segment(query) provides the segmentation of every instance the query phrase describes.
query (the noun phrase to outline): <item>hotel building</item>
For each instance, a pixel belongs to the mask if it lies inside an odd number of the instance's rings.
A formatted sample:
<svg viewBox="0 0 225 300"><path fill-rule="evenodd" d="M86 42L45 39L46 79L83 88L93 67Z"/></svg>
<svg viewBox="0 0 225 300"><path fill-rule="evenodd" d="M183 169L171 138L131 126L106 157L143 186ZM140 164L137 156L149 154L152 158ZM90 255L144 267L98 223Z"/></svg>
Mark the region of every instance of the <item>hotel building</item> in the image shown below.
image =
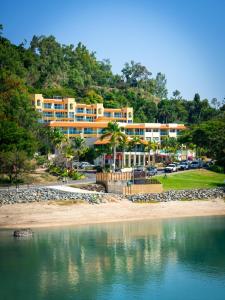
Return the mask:
<svg viewBox="0 0 225 300"><path fill-rule="evenodd" d="M85 138L88 145L99 145L105 143L99 139L105 129L110 121L116 121L120 126L124 128L125 132L129 137L138 136L147 142L149 140L158 142L160 144L163 138L168 137L176 138L186 127L182 124L139 123L133 123L133 108L129 107L119 108L104 108L102 103L91 104L77 103L74 98L65 98L55 97L50 99L42 97L42 94L35 94L33 100L33 104L36 110L41 113L41 120L39 120L53 128L59 128L68 138L72 138L78 136Z"/></svg>

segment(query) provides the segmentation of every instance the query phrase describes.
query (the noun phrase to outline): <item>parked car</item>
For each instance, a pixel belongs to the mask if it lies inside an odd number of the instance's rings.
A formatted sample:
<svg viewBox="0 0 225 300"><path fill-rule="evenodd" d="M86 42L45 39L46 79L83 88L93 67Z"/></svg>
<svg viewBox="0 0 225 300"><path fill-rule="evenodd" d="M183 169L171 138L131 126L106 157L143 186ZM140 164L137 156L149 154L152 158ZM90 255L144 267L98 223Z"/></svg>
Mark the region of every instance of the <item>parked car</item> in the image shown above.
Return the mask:
<svg viewBox="0 0 225 300"><path fill-rule="evenodd" d="M202 165L200 161L193 161L192 163L191 161L190 167L191 169L195 169L203 167L202 166Z"/></svg>
<svg viewBox="0 0 225 300"><path fill-rule="evenodd" d="M146 175L149 176L153 176L157 174L157 172L158 172L156 167L150 166L152 167L147 167L146 171Z"/></svg>
<svg viewBox="0 0 225 300"><path fill-rule="evenodd" d="M80 162L78 161L73 161L72 164L73 168L79 168L80 166Z"/></svg>
<svg viewBox="0 0 225 300"><path fill-rule="evenodd" d="M134 167L134 177L145 177L145 168L142 166L138 166Z"/></svg>
<svg viewBox="0 0 225 300"><path fill-rule="evenodd" d="M173 164L175 164L178 171L179 170L181 169L180 165L182 165L178 162L174 162Z"/></svg>
<svg viewBox="0 0 225 300"><path fill-rule="evenodd" d="M90 169L96 167L88 162L81 162L79 167L82 169Z"/></svg>
<svg viewBox="0 0 225 300"><path fill-rule="evenodd" d="M177 168L175 164L169 164L165 169L166 172L176 172L177 170Z"/></svg>
<svg viewBox="0 0 225 300"><path fill-rule="evenodd" d="M180 170L188 170L189 168L189 164L186 162L181 162L180 166Z"/></svg>

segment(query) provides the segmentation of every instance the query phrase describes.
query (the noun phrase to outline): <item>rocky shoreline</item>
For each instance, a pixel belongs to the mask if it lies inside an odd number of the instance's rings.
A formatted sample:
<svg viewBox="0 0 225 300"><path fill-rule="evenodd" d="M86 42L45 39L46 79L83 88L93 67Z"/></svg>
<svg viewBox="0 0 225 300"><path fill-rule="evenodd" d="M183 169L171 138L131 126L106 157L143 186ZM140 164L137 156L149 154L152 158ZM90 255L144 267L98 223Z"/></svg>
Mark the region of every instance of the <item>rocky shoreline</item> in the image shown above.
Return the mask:
<svg viewBox="0 0 225 300"><path fill-rule="evenodd" d="M39 202L71 200L85 202L92 204L97 204L105 202L113 198L118 201L123 199L123 195L111 195L103 193L95 193L97 194L89 193L79 193L67 192L49 188L45 187L36 187L38 188L16 190L0 190L0 206L3 205L21 203L26 203Z"/></svg>
<svg viewBox="0 0 225 300"><path fill-rule="evenodd" d="M128 199L133 202L143 202L147 203L153 201L159 202L180 201L185 201L206 199L215 198L225 198L225 188L221 187L217 187L219 188L205 189L200 189L178 190L173 190L161 193L149 194L143 194L133 195L127 196Z"/></svg>
<svg viewBox="0 0 225 300"><path fill-rule="evenodd" d="M202 189L180 190L173 190L161 193L153 194L145 194L131 195L125 196L116 194L98 193L94 194L88 193L79 193L67 192L49 188L45 187L36 187L38 188L26 189L22 189L18 191L14 190L0 190L0 205L14 204L19 203L46 202L48 201L67 200L81 201L92 204L96 204L113 201L117 201L124 200L125 198L133 202L143 202L147 203L152 201L161 202L167 202L171 201L204 199L215 198L225 198L225 189L222 187L210 189Z"/></svg>

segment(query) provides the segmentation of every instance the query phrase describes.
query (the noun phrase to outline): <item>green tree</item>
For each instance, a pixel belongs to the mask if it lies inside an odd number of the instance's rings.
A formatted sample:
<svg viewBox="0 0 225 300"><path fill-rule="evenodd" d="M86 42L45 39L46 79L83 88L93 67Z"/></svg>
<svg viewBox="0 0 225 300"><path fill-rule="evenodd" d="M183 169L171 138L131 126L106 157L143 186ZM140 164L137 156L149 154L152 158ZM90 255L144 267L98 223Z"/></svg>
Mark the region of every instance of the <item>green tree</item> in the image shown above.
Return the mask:
<svg viewBox="0 0 225 300"><path fill-rule="evenodd" d="M167 97L168 92L166 87L167 81L165 75L160 72L158 73L157 74L155 80L155 90L154 95L161 99L162 101L162 99L166 99Z"/></svg>
<svg viewBox="0 0 225 300"><path fill-rule="evenodd" d="M123 131L123 127L122 129L117 122L109 122L107 128L105 128L104 132L101 137L101 140L106 139L110 140L109 141L109 143L113 150L113 171L115 171L116 161L116 150L120 143L124 141L126 138L126 136Z"/></svg>

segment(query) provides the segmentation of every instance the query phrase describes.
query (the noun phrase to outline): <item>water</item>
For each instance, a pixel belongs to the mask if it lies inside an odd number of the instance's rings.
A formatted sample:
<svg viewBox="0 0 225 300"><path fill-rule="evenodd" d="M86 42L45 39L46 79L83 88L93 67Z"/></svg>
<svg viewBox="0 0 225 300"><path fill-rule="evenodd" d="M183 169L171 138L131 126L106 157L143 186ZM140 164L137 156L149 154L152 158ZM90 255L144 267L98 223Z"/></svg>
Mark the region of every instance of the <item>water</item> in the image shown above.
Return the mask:
<svg viewBox="0 0 225 300"><path fill-rule="evenodd" d="M0 230L0 300L28 300L45 299L49 300L80 299L113 299L118 300L122 299L193 300L225 300L225 218L221 217L196 218L141 222L122 223L103 225L35 230L35 235L32 239L16 240L11 235L11 231Z"/></svg>

